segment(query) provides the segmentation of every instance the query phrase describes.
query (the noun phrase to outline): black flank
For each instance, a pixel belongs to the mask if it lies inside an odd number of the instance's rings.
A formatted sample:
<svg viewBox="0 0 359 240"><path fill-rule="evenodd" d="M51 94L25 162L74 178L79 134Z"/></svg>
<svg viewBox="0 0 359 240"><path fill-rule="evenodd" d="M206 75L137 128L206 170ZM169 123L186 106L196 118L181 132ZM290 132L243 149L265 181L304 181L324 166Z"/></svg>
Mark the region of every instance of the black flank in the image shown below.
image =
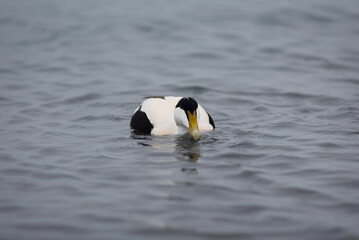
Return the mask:
<svg viewBox="0 0 359 240"><path fill-rule="evenodd" d="M213 127L213 129L215 129L215 125L213 120L210 114L207 112L209 118L209 122Z"/></svg>
<svg viewBox="0 0 359 240"><path fill-rule="evenodd" d="M145 112L142 112L140 107L131 118L130 127L143 133L150 134L153 128L153 126L149 120Z"/></svg>

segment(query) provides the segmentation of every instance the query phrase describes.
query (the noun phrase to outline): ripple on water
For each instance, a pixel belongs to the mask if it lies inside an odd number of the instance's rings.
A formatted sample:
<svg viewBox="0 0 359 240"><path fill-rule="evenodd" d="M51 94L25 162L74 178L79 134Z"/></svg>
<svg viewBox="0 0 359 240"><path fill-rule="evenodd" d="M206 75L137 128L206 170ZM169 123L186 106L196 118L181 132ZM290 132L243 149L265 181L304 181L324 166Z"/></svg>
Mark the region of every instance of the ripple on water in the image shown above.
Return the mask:
<svg viewBox="0 0 359 240"><path fill-rule="evenodd" d="M101 99L103 97L102 94L94 93L89 93L87 94L83 94L85 95L71 97L62 101L63 103L68 104L79 104L95 100Z"/></svg>
<svg viewBox="0 0 359 240"><path fill-rule="evenodd" d="M109 121L120 121L125 120L125 118L120 116L110 114L106 114L106 115L95 116L93 115L89 115L77 118L78 119L73 120L73 122L85 122L102 121L104 120Z"/></svg>
<svg viewBox="0 0 359 240"><path fill-rule="evenodd" d="M235 136L246 138L252 138L260 140L272 140L283 139L287 137L285 136L277 135L265 133L253 130L234 129L232 132Z"/></svg>
<svg viewBox="0 0 359 240"><path fill-rule="evenodd" d="M226 56L222 54L211 52L193 52L186 54L185 57L193 59L206 60L221 60L226 58Z"/></svg>
<svg viewBox="0 0 359 240"><path fill-rule="evenodd" d="M250 149L257 148L258 146L258 145L250 141L243 140L245 141L237 143L236 143L232 145L229 146L229 148L234 149L240 150L241 149L247 149L245 150Z"/></svg>
<svg viewBox="0 0 359 240"><path fill-rule="evenodd" d="M215 91L211 88L207 86L206 87L199 85L182 86L176 85L168 84L164 86L172 91L183 93L189 93L193 95L206 93L208 92L212 92ZM201 81L201 79L190 79L191 82L196 82Z"/></svg>
<svg viewBox="0 0 359 240"><path fill-rule="evenodd" d="M0 162L7 163L14 163L18 161L16 158L9 154L4 153L0 153ZM2 151L4 150L0 148L0 151Z"/></svg>
<svg viewBox="0 0 359 240"><path fill-rule="evenodd" d="M55 223L43 222L40 222L36 223L25 223L19 224L15 227L20 231L24 230L28 231L33 232L43 231L43 229L46 229L46 231L53 232L53 236L55 236L58 234L65 233L63 232L69 233L84 234L88 233L89 229L87 228L83 228L73 225L73 223Z"/></svg>
<svg viewBox="0 0 359 240"><path fill-rule="evenodd" d="M347 78L343 79L333 79L333 81L340 82L348 83L351 84L358 85L359 83L359 79L355 78Z"/></svg>
<svg viewBox="0 0 359 240"><path fill-rule="evenodd" d="M267 156L265 154L249 153L243 153L236 151L226 151L226 152L214 154L211 158L218 159L218 160L225 159L232 159L238 161L245 161L257 159L260 159Z"/></svg>
<svg viewBox="0 0 359 240"><path fill-rule="evenodd" d="M78 96L74 96L66 98L63 100L56 101L52 101L42 104L42 106L46 107L51 108L62 105L77 105L91 102L102 98L103 96L102 94L96 93L89 93L87 94L80 95Z"/></svg>
<svg viewBox="0 0 359 240"><path fill-rule="evenodd" d="M359 122L359 108L351 106L346 106L348 107L341 107L334 110L334 112L332 112L320 115L320 116L317 117L321 119L336 120L345 119L357 121Z"/></svg>
<svg viewBox="0 0 359 240"><path fill-rule="evenodd" d="M282 187L279 189L277 189L276 194L284 196L294 195L299 199L305 199L313 201L317 201L328 202L328 201L333 198L331 196L319 191L316 189L314 190L307 187L305 187L307 188L291 186L293 187Z"/></svg>

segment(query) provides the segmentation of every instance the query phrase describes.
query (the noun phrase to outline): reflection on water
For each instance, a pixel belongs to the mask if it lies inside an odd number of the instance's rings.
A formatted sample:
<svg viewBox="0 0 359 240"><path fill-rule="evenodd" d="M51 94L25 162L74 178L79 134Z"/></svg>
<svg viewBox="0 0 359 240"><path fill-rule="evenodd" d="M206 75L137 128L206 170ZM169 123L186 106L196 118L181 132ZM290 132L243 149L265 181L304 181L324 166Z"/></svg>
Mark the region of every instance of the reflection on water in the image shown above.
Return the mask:
<svg viewBox="0 0 359 240"><path fill-rule="evenodd" d="M199 141L195 140L188 134L182 136L178 136L176 139L176 145L174 151L177 155L176 159L180 161L197 162L201 156L200 151L200 139ZM198 173L197 168L193 167L185 167L183 168L182 169L182 173L183 172L190 175L196 174Z"/></svg>
<svg viewBox="0 0 359 240"><path fill-rule="evenodd" d="M173 136L154 136L141 134L134 131L131 136L132 138L136 140L138 144L142 146L151 147L162 152L174 153L174 159L178 161L185 161L194 163L198 161L201 156L201 152L200 147L201 143L201 139L198 141L193 139L193 137L188 134ZM190 166L191 167L186 166L181 169L182 172L188 175L198 174L197 168Z"/></svg>
<svg viewBox="0 0 359 240"><path fill-rule="evenodd" d="M136 140L139 145L152 147L152 148L166 152L171 152L175 154L175 159L180 161L197 162L201 156L200 151L200 141L195 140L188 134L176 136L155 136L140 134L142 133L133 132L131 137Z"/></svg>
<svg viewBox="0 0 359 240"><path fill-rule="evenodd" d="M197 162L201 156L200 151L200 142L195 140L188 134L182 136L178 136L176 139L176 145L174 151L177 155L177 159L182 161Z"/></svg>

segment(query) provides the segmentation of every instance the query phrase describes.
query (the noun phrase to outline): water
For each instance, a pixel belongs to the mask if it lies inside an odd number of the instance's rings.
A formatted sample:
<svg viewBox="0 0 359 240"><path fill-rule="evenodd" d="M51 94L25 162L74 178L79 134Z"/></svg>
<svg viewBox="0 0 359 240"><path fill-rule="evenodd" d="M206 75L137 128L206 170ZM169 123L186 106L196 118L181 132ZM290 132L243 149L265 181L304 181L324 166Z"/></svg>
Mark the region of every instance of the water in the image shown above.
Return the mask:
<svg viewBox="0 0 359 240"><path fill-rule="evenodd" d="M359 239L359 5L357 1L312 0L298 1L165 1L161 0L143 1L15 1L5 0L0 3L0 239L296 239ZM216 131L203 135L198 143L185 136L144 136L132 134L129 125L131 115L144 97L152 95L193 96L209 111L216 123Z"/></svg>

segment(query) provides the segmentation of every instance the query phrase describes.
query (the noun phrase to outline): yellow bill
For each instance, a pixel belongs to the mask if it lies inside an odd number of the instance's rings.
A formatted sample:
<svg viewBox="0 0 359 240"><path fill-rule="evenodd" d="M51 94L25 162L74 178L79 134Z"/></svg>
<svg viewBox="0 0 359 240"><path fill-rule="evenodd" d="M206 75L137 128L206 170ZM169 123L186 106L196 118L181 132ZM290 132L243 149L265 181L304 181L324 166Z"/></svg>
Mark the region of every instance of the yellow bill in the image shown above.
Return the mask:
<svg viewBox="0 0 359 240"><path fill-rule="evenodd" d="M189 131L193 138L197 140L200 136L199 128L198 128L196 112L194 110L193 115L189 112L191 111L187 111L188 115L189 125Z"/></svg>

